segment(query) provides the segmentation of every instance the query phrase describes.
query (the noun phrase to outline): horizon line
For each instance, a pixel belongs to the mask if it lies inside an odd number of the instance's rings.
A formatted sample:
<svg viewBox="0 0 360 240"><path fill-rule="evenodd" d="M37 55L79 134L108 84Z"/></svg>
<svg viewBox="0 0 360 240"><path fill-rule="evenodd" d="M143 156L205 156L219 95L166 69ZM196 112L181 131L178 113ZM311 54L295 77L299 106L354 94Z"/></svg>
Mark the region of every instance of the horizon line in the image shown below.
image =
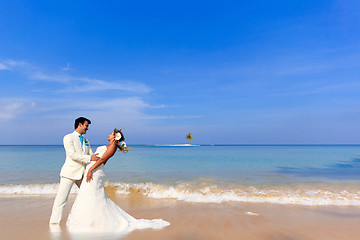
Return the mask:
<svg viewBox="0 0 360 240"><path fill-rule="evenodd" d="M191 143L201 146L360 146L360 143L313 143L301 143L297 144L293 143L285 143L265 144L256 144L252 143L238 144L228 144L224 143L214 144L207 144ZM63 144L0 144L0 146L63 146ZM138 143L134 144L129 144L127 145L138 146L151 146L156 145L158 144L153 144ZM92 144L93 146L104 145L103 143L99 143L97 144ZM168 145L172 145L174 144L170 144Z"/></svg>

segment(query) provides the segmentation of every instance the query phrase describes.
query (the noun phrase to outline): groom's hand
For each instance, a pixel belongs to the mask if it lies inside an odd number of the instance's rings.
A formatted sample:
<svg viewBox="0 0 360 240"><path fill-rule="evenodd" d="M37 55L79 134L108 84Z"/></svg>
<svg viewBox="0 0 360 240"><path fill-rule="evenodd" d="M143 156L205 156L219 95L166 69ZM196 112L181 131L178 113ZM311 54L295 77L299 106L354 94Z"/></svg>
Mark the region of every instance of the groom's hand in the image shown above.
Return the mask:
<svg viewBox="0 0 360 240"><path fill-rule="evenodd" d="M97 156L99 154L97 153L92 155L91 154L91 159L89 160L93 161L97 161L101 158Z"/></svg>

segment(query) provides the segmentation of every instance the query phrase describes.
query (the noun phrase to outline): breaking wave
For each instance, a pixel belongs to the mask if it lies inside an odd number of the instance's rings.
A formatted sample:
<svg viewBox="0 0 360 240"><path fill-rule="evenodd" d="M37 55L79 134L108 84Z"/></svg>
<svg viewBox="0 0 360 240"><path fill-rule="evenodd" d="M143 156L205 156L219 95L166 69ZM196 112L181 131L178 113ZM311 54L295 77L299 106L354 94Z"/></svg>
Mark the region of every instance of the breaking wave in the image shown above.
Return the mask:
<svg viewBox="0 0 360 240"><path fill-rule="evenodd" d="M153 183L123 183L125 182L116 183L106 182L106 188L111 188L115 193L124 195L139 194L152 198L161 199L174 199L189 202L215 203L232 202L274 203L283 204L316 205L360 206L360 186L312 186L308 185L298 186L266 187L242 186L221 186L213 184L205 184L183 183L171 186ZM0 195L41 195L56 194L58 186L58 184L21 184L19 185L0 185ZM77 193L78 189L74 186L71 193Z"/></svg>

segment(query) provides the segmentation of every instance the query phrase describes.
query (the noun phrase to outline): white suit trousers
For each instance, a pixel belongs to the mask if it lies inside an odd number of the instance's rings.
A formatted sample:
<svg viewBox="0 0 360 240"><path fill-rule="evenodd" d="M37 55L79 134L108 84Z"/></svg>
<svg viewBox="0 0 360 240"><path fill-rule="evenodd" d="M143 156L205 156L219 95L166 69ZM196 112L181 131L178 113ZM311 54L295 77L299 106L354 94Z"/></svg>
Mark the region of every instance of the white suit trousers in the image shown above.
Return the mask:
<svg viewBox="0 0 360 240"><path fill-rule="evenodd" d="M52 212L50 220L50 224L59 224L62 218L63 213L69 194L74 183L75 183L79 188L82 180L75 180L63 177L61 177L59 186L57 194L53 205Z"/></svg>

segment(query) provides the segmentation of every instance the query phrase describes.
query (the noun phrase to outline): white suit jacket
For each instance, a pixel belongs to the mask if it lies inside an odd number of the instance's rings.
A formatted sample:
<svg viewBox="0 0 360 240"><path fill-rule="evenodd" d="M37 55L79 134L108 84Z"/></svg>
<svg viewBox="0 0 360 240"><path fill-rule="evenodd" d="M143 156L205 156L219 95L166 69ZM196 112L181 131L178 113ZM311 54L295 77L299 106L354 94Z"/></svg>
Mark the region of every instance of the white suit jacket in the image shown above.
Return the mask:
<svg viewBox="0 0 360 240"><path fill-rule="evenodd" d="M86 165L89 163L90 157L93 153L89 143L85 143L85 137L82 146L81 144L79 134L75 131L72 133L68 134L63 138L63 142L66 154L66 159L60 173L60 176L75 180L78 180L82 178L85 170Z"/></svg>

